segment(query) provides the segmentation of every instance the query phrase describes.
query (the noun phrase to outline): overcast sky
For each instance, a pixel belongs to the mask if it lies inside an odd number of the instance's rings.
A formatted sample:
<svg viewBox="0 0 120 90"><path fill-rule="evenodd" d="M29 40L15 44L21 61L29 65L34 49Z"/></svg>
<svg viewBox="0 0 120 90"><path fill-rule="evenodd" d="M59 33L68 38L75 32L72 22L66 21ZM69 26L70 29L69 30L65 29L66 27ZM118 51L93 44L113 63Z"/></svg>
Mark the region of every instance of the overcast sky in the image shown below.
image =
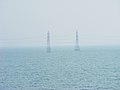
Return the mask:
<svg viewBox="0 0 120 90"><path fill-rule="evenodd" d="M80 45L84 46L85 45L120 45L120 1L118 0L0 0L0 46L45 46L46 44L46 37L47 31L50 31L51 37L51 42L52 46L61 45L74 45L75 43L75 33L77 29L79 33L79 41Z"/></svg>

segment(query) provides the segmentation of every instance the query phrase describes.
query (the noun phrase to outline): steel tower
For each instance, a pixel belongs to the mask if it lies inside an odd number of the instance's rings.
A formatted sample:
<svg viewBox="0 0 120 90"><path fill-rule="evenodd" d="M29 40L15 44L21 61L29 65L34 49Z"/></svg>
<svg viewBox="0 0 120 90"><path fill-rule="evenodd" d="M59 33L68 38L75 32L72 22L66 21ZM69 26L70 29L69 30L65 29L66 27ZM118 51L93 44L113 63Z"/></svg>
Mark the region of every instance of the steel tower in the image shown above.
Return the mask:
<svg viewBox="0 0 120 90"><path fill-rule="evenodd" d="M50 34L48 30L47 37L47 52L51 52L50 43Z"/></svg>
<svg viewBox="0 0 120 90"><path fill-rule="evenodd" d="M78 32L77 30L76 32L76 42L75 47L75 51L80 51L79 45Z"/></svg>

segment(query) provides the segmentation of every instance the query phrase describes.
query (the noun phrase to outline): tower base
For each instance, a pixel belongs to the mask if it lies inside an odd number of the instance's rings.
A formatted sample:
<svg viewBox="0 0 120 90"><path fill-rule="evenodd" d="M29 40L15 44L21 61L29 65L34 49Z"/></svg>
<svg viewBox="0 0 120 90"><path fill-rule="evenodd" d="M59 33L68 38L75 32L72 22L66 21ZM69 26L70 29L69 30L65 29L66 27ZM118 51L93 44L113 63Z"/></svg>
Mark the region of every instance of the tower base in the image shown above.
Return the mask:
<svg viewBox="0 0 120 90"><path fill-rule="evenodd" d="M79 47L75 47L75 51L80 51L80 48Z"/></svg>
<svg viewBox="0 0 120 90"><path fill-rule="evenodd" d="M80 51L80 49L75 49L75 51Z"/></svg>
<svg viewBox="0 0 120 90"><path fill-rule="evenodd" d="M50 53L51 51L51 49L49 48L47 48L47 52Z"/></svg>

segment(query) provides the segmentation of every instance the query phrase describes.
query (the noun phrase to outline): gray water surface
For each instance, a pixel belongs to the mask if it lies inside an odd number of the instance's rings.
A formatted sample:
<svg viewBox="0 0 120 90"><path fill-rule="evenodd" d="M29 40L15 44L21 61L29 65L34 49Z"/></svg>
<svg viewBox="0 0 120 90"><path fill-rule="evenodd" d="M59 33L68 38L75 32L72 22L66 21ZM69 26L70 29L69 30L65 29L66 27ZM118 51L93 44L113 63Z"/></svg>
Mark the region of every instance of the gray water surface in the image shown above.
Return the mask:
<svg viewBox="0 0 120 90"><path fill-rule="evenodd" d="M52 49L52 53L46 53L45 49L43 48L1 48L0 51L0 90L120 90L120 48L106 48L108 49L101 48L97 47L99 48L82 48L80 52L76 52L74 51L70 48L56 48Z"/></svg>

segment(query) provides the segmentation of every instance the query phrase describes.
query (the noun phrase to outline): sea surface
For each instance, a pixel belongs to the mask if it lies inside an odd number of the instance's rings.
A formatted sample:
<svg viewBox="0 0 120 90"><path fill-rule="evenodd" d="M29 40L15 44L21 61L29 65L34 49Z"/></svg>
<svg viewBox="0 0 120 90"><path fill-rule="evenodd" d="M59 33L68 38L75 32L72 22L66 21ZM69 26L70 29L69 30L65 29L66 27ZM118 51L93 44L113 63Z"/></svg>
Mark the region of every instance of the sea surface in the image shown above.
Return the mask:
<svg viewBox="0 0 120 90"><path fill-rule="evenodd" d="M51 53L47 53L45 48L0 48L0 90L120 90L120 48L118 47L82 47L80 51L76 51L71 47L67 48L63 47L55 47L57 48L52 48L52 52Z"/></svg>

